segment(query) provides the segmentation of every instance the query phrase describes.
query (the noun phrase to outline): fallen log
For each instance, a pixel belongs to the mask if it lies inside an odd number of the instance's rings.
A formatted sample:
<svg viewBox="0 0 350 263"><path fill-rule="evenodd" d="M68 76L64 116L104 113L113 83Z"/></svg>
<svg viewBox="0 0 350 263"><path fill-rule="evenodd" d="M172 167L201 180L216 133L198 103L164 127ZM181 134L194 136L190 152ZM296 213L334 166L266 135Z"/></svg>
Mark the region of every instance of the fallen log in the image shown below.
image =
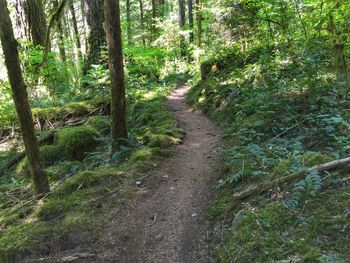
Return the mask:
<svg viewBox="0 0 350 263"><path fill-rule="evenodd" d="M237 208L239 204L270 189L277 187L283 184L302 179L308 173L312 171L316 171L320 173L333 170L338 169L347 165L350 164L350 157L342 159L333 161L315 166L311 168L303 170L288 176L282 177L270 182L267 182L255 185L233 195L233 200L230 207L229 206L228 211L232 211L233 209Z"/></svg>
<svg viewBox="0 0 350 263"><path fill-rule="evenodd" d="M8 161L1 167L0 168L0 176L7 170L13 166L18 163L23 159L24 159L26 155L25 151L24 151L17 154ZM55 132L53 131L44 136L38 140L38 144L41 145L48 142L52 141L54 138Z"/></svg>

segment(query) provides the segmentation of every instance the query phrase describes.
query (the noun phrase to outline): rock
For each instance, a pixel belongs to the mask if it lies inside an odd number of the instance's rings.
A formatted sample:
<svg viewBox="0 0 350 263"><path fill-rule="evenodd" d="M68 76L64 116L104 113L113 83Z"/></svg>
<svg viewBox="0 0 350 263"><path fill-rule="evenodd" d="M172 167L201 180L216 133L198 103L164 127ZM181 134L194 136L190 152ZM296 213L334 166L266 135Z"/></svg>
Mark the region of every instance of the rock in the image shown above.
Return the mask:
<svg viewBox="0 0 350 263"><path fill-rule="evenodd" d="M197 217L197 213L193 213L192 215L192 219L194 217Z"/></svg>
<svg viewBox="0 0 350 263"><path fill-rule="evenodd" d="M164 240L164 235L160 234L158 234L155 238L156 241L160 242L160 241Z"/></svg>

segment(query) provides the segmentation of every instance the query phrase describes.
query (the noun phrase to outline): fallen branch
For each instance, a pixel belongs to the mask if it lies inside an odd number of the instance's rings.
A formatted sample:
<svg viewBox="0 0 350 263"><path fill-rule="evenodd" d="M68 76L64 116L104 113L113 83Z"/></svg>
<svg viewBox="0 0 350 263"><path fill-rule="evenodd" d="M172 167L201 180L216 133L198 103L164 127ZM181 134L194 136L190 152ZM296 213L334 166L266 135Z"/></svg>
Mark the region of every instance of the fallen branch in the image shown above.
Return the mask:
<svg viewBox="0 0 350 263"><path fill-rule="evenodd" d="M350 157L342 159L333 161L323 164L318 165L308 169L303 170L288 176L282 177L271 182L267 182L255 185L254 186L237 193L233 195L233 200L232 204L229 208L228 211L235 209L242 202L260 194L261 193L270 189L281 185L287 183L298 180L300 180L307 175L306 174L312 171L316 171L320 173L327 171L329 171L343 167L350 163Z"/></svg>
<svg viewBox="0 0 350 263"><path fill-rule="evenodd" d="M1 175L7 170L13 166L21 161L26 155L25 151L24 151L17 154L3 165L4 166L0 167L0 175ZM38 144L40 145L48 142L52 140L53 140L55 132L50 132L50 133L44 136L38 140Z"/></svg>

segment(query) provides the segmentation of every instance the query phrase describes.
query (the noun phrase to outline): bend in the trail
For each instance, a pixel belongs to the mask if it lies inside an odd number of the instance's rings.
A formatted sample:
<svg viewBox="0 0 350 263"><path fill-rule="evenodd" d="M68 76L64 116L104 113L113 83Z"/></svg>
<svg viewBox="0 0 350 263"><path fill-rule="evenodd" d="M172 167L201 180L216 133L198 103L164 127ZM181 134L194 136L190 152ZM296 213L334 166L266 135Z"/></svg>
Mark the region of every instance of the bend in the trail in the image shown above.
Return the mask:
<svg viewBox="0 0 350 263"><path fill-rule="evenodd" d="M218 148L220 140L219 131L207 117L199 111L193 111L186 103L186 94L189 86L184 85L173 91L168 98L167 105L175 116L186 135L183 144L176 146L173 154L162 162L142 184L142 188L137 191L136 198L120 208L110 211L106 218L104 232L100 234L103 238L88 248L96 257L73 262L80 262L161 263L190 263L199 262L207 263L211 262L208 245L209 223L206 216L212 190L209 184L217 175L216 167L219 159Z"/></svg>

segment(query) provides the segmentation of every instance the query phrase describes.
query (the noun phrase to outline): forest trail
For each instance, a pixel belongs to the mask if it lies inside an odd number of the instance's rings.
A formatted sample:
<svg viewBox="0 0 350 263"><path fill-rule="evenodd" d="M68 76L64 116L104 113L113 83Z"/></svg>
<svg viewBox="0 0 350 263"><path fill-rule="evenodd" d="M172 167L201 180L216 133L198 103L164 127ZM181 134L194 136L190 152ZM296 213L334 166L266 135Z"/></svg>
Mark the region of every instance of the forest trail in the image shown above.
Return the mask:
<svg viewBox="0 0 350 263"><path fill-rule="evenodd" d="M201 112L192 110L186 103L186 94L189 88L185 85L174 90L168 98L167 105L176 117L180 126L186 133L183 144L176 147L174 154L164 160L148 179L142 182L142 187L137 191L135 199L120 210L111 212L109 221L104 238L98 246L103 250L96 252L97 258L91 262L173 263L210 262L208 245L209 229L209 224L206 217L208 205L212 190L209 184L217 174L217 166L219 158L218 149L220 140L219 131L209 119Z"/></svg>

